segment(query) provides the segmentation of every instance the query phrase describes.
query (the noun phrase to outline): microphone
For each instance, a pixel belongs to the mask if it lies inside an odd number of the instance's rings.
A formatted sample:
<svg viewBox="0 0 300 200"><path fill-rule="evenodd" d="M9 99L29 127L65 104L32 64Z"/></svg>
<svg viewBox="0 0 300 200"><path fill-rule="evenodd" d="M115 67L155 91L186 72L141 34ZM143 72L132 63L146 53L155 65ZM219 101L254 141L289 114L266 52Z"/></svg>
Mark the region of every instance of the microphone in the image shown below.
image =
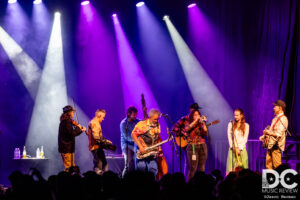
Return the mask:
<svg viewBox="0 0 300 200"><path fill-rule="evenodd" d="M165 117L169 115L167 114L165 114L161 113L160 116L163 117L161 116Z"/></svg>

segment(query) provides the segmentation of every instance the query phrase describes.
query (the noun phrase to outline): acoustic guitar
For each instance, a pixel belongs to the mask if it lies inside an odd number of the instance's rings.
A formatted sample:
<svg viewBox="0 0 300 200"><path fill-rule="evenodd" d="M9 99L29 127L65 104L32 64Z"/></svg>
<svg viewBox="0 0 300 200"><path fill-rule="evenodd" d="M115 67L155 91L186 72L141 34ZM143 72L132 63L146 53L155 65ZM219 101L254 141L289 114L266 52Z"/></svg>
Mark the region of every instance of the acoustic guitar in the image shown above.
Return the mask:
<svg viewBox="0 0 300 200"><path fill-rule="evenodd" d="M188 134L182 131L180 134L181 135L175 136L175 140L177 145L182 148L186 147L188 143L187 140L187 136ZM220 123L220 121L218 120L216 120L212 122L205 125L208 127L212 125L214 125Z"/></svg>

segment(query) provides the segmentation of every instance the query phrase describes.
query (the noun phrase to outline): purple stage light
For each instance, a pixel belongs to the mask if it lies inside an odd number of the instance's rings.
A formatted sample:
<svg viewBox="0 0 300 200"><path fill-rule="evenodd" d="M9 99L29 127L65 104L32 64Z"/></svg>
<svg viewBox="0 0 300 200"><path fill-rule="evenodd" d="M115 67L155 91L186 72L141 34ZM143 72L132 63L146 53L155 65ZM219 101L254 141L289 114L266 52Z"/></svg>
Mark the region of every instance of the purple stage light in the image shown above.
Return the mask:
<svg viewBox="0 0 300 200"><path fill-rule="evenodd" d="M144 2L138 2L136 5L136 7L140 7L144 5Z"/></svg>
<svg viewBox="0 0 300 200"><path fill-rule="evenodd" d="M100 105L108 111L108 116L105 121L107 127L109 127L106 132L117 133L120 131L119 127L114 125L117 121L123 117L123 110L121 81L119 69L118 57L113 34L105 20L100 16L98 11L93 5L92 0L91 3L85 6L80 6L80 11L77 25L76 38L76 58L78 65L78 75L84 79L84 83L78 85L77 96L87 96L93 92L93 98L88 98L80 100L80 104L85 105L85 110L94 112L94 108ZM78 156L77 162L83 172L89 170L93 167L88 155L90 153L86 147L88 145L85 138L77 145L77 149L80 149ZM109 137L114 143L119 143L119 134L110 134ZM106 99L102 97L106 95Z"/></svg>
<svg viewBox="0 0 300 200"><path fill-rule="evenodd" d="M42 0L34 0L33 3L34 4L38 4L42 3Z"/></svg>
<svg viewBox="0 0 300 200"><path fill-rule="evenodd" d="M117 14L115 13L111 15L113 16L111 17L117 17Z"/></svg>
<svg viewBox="0 0 300 200"><path fill-rule="evenodd" d="M89 1L82 1L81 4L83 6L87 5L91 2Z"/></svg>
<svg viewBox="0 0 300 200"><path fill-rule="evenodd" d="M11 4L16 3L18 1L16 0L8 0L8 3Z"/></svg>
<svg viewBox="0 0 300 200"><path fill-rule="evenodd" d="M188 8L191 8L196 6L198 4L194 3L192 3L188 5Z"/></svg>

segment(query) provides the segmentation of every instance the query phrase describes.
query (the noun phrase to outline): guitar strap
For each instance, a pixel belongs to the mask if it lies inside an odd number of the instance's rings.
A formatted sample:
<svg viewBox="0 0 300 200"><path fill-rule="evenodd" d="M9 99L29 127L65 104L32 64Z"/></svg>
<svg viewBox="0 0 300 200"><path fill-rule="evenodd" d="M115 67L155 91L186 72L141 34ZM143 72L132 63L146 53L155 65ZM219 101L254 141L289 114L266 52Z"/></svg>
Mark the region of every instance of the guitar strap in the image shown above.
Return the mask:
<svg viewBox="0 0 300 200"><path fill-rule="evenodd" d="M276 122L274 124L271 128L271 130L274 130L275 127L278 122L279 122L280 118L284 116L285 115L281 115L281 116L277 118Z"/></svg>
<svg viewBox="0 0 300 200"><path fill-rule="evenodd" d="M195 155L195 146L196 145L192 144L193 155Z"/></svg>

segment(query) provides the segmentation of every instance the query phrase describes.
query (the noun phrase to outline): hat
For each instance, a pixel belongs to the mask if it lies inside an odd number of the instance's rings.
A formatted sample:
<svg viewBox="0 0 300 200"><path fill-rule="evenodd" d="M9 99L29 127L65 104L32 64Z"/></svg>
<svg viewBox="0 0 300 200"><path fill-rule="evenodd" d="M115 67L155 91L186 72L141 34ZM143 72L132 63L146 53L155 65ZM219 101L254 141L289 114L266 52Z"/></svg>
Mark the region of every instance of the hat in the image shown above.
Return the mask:
<svg viewBox="0 0 300 200"><path fill-rule="evenodd" d="M70 111L75 111L75 109L73 109L73 107L69 105L65 106L63 109L63 113L66 113Z"/></svg>
<svg viewBox="0 0 300 200"><path fill-rule="evenodd" d="M193 103L190 107L190 109L192 109L197 110L202 108L200 107L199 106L197 103Z"/></svg>
<svg viewBox="0 0 300 200"><path fill-rule="evenodd" d="M280 100L278 100L274 103L272 104L275 106L279 106L283 108L281 109L285 110L286 106L286 103L283 101L279 99Z"/></svg>

